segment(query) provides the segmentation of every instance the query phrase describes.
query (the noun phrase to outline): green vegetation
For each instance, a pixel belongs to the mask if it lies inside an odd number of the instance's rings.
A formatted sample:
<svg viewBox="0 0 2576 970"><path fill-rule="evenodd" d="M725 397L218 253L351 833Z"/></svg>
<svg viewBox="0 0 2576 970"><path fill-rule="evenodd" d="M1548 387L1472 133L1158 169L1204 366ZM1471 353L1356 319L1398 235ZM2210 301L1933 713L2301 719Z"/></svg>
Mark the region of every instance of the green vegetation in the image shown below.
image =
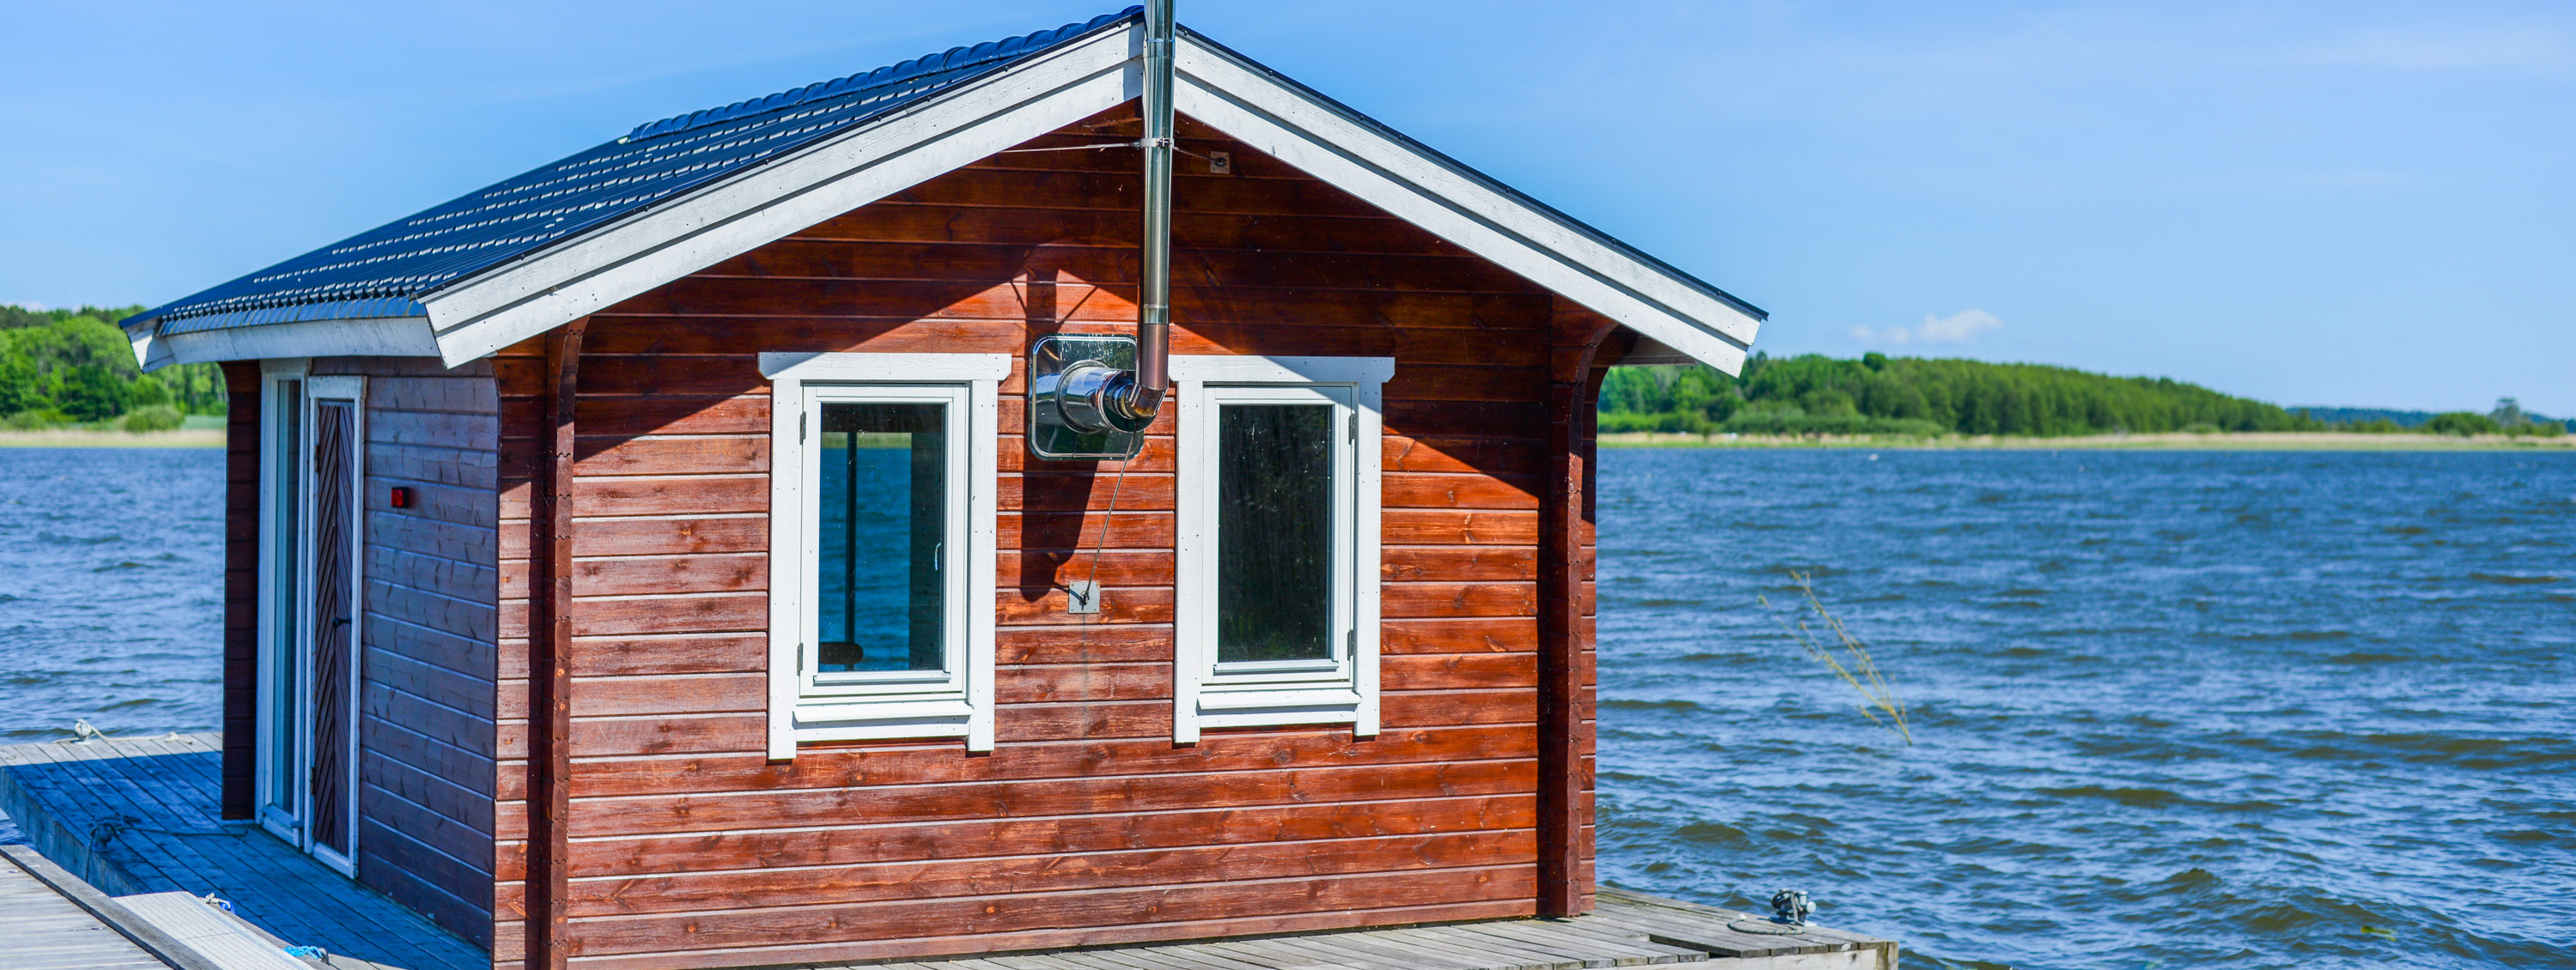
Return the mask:
<svg viewBox="0 0 2576 970"><path fill-rule="evenodd" d="M1599 406L1600 432L1735 433L1757 435L1889 435L1929 437L1947 434L2049 437L2129 433L2295 431L2397 432L2405 430L2386 420L2345 424L2323 422L2306 414L2164 378L2120 378L2046 365L1993 363L1954 359L1891 358L1874 352L1854 361L1813 355L1779 359L1756 353L1736 378L1706 367L1612 367L1604 383ZM2507 398L2492 416L2464 412L2436 416L2420 429L2434 433L2551 435L2565 431L2563 423L2533 419Z"/></svg>
<svg viewBox="0 0 2576 970"><path fill-rule="evenodd" d="M2489 434L2502 434L2510 436L2554 436L2567 432L2569 423L2525 413L2515 398L2501 398L2495 410L2483 415L2472 412L2449 412L2433 415L2422 424L2419 430L2427 433L2466 436Z"/></svg>
<svg viewBox="0 0 2576 970"><path fill-rule="evenodd" d="M220 369L214 364L176 365L145 375L136 365L129 341L113 322L144 307L36 311L15 306L0 306L0 417L0 426L13 431L84 425L140 432L178 428L186 415L222 415L227 403Z"/></svg>
<svg viewBox="0 0 2576 970"><path fill-rule="evenodd" d="M1807 573L1791 571L1790 575L1822 629L1832 635L1834 641L1829 645L1802 616L1793 626L1786 618L1775 621L1812 658L1826 665L1863 698L1859 709L1871 722L1894 732L1910 747L1913 743L1905 703L1876 663L1866 646L1821 602ZM1766 596L1757 595L1757 600L1765 609L1772 607Z"/></svg>

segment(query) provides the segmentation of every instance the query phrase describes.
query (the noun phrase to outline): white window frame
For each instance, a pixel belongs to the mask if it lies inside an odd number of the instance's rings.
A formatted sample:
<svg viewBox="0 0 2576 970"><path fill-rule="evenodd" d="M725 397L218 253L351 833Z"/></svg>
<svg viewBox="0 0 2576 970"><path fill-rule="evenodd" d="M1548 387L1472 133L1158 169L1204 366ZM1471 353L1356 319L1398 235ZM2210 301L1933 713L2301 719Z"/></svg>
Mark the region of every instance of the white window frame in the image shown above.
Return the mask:
<svg viewBox="0 0 2576 970"><path fill-rule="evenodd" d="M281 614L295 618L301 626L302 549L281 549L282 483L276 478L282 449L301 445L287 440L279 423L283 384L298 384L298 421L307 407L301 384L307 374L306 358L262 360L261 377L259 527L256 625L259 648L257 655L255 781L256 818L266 829L301 848L309 820L296 784L286 792L275 791L275 760L289 755L278 746L302 747L282 739L304 730L301 703L286 712L290 724L277 723L283 701L275 696L279 662L292 660L297 669L284 675L300 688L306 678L300 640L281 646L280 640L291 634L278 623ZM282 554L296 554L299 569L282 590L279 585ZM297 501L303 502L310 485L299 463ZM287 766L291 778L305 777L304 757L296 757L296 764ZM287 817L278 816L271 807L281 801L296 808ZM281 602L281 597L295 597L295 603Z"/></svg>
<svg viewBox="0 0 2576 970"><path fill-rule="evenodd" d="M1012 370L1009 354L763 352L759 369L772 380L769 657L770 661L769 758L792 761L800 741L963 737L969 751L992 751L997 544L998 385ZM940 672L824 675L814 673L817 614L818 550L808 543L806 525L816 513L818 463L807 460L820 446L819 425L808 435L808 418L823 402L898 400L951 401L951 467L950 488L951 533L964 539L950 574L948 668Z"/></svg>
<svg viewBox="0 0 2576 970"><path fill-rule="evenodd" d="M1394 358L1177 355L1170 361L1178 398L1174 741L1195 744L1204 729L1349 723L1358 738L1379 732L1381 533L1382 384L1393 375ZM1336 544L1335 582L1336 654L1333 663L1220 664L1217 660L1218 407L1228 402L1289 399L1331 400L1350 429L1335 464L1348 483L1336 493L1336 509L1349 512Z"/></svg>

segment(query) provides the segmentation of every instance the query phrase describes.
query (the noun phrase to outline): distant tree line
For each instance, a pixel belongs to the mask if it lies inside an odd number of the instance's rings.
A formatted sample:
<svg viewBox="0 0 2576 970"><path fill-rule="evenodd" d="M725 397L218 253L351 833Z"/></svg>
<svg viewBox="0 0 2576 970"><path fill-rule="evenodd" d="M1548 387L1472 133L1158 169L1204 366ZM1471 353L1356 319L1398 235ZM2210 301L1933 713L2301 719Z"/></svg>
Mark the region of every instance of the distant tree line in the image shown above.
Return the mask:
<svg viewBox="0 0 2576 970"><path fill-rule="evenodd" d="M113 321L142 311L145 307L36 310L0 304L0 424L15 430L113 423L133 431L177 428L187 414L226 414L227 402L221 371L215 364L173 365L145 375L136 364L129 340Z"/></svg>
<svg viewBox="0 0 2576 970"><path fill-rule="evenodd" d="M1844 434L2061 436L2126 433L2256 431L2401 431L2394 423L2330 423L2303 413L2165 378L2115 377L2053 366L1949 359L1893 358L1873 352L1855 360L1812 355L1776 359L1757 352L1734 378L1705 365L1682 367L1612 367L1599 401L1601 431L1777 434ZM2492 416L2464 412L2435 416L2420 429L2437 433L2559 433L2565 426L2525 415L2508 400Z"/></svg>
<svg viewBox="0 0 2576 970"><path fill-rule="evenodd" d="M2525 412L2515 398L2500 398L2496 408L2484 415L2463 411L2439 413L2385 409L2338 407L2299 407L2291 409L2343 430L2378 432L2416 431L2465 435L2481 433L2524 434L2543 436L2561 433L2546 426L2555 426L2565 432L2576 432L2576 419L2561 419Z"/></svg>
<svg viewBox="0 0 2576 970"><path fill-rule="evenodd" d="M2576 421L2548 418L2523 411L2516 398L2499 399L2496 408L2484 415L2465 411L2433 414L2415 429L2428 433L2457 435L2502 434L2513 436L2557 436L2576 429ZM2397 429L2374 426L2367 429L2384 433Z"/></svg>

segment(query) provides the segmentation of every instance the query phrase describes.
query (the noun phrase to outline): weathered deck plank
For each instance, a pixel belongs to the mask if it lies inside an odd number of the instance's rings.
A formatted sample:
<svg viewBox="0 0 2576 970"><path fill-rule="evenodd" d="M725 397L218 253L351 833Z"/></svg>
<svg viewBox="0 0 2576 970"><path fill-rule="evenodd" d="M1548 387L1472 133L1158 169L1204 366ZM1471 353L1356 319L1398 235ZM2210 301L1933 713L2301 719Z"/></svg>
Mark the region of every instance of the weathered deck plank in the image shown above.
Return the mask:
<svg viewBox="0 0 2576 970"><path fill-rule="evenodd" d="M0 911L8 914L0 920L0 965L16 970L168 970L167 966L94 916L15 865L0 860Z"/></svg>
<svg viewBox="0 0 2576 970"><path fill-rule="evenodd" d="M250 824L219 819L219 742L212 734L65 744L0 746L0 794L37 812L21 824L58 833L48 852L88 853L81 862L122 879L116 893L212 891L233 901L239 915L280 941L324 946L335 955L334 966L391 970L481 970L491 964L485 953ZM1894 943L1815 926L1790 935L1751 934L1729 928L1743 913L1602 888L1595 912L1567 919L1510 919L985 955L873 965L880 970L1538 970L1679 964L1788 970L1893 970ZM165 965L103 925L108 942L58 912L31 913L24 933L0 934L0 966L160 969ZM14 900L7 866L0 866L0 907ZM856 965L808 964L810 970ZM123 943L138 963L114 950ZM90 840L104 833L104 849Z"/></svg>
<svg viewBox="0 0 2576 970"><path fill-rule="evenodd" d="M1751 934L1728 928L1731 922L1759 918L1744 913L1603 888L1596 911L1573 918L1497 920L990 955L886 964L806 964L803 970L1017 970L1573 970L1577 968L1690 964L1719 970L1895 970L1896 944L1852 933L1811 926L1794 935Z"/></svg>
<svg viewBox="0 0 2576 970"><path fill-rule="evenodd" d="M262 919L276 935L301 938L315 935L316 926L328 937L351 933L382 937L378 962L392 965L437 964L437 957L403 937L399 909L356 905L369 897L346 894L347 880L287 847L267 839L247 840L248 829L228 830L219 817L213 789L202 782L213 773L194 767L217 748L158 739L122 740L66 761L58 747L57 764L72 764L109 779L113 790L134 795L127 808L146 810L160 807L167 815L147 815L115 840L128 851L111 854L110 862L139 858L165 874L165 880L193 893L210 890L234 901L236 913L247 919ZM238 887L263 884L302 890L273 902L243 894ZM117 750L134 752L125 758L111 755ZM229 836L225 838L185 838L181 836ZM187 885L192 878L207 889Z"/></svg>
<svg viewBox="0 0 2576 970"><path fill-rule="evenodd" d="M0 746L0 792L27 815L22 826L50 829L61 837L37 840L39 849L113 895L174 891L216 894L233 902L235 913L282 942L325 947L339 966L396 970L483 970L491 965L488 955L397 903L359 885L253 824L220 819L220 737L204 734L85 742Z"/></svg>

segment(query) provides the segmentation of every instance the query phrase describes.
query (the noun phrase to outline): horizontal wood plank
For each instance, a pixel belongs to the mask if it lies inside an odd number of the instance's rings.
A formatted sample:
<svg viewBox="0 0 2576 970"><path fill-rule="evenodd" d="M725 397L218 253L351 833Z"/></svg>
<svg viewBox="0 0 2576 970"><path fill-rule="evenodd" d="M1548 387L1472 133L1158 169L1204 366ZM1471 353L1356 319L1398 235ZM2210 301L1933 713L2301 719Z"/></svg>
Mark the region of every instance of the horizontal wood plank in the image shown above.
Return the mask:
<svg viewBox="0 0 2576 970"><path fill-rule="evenodd" d="M1445 832L1525 830L1534 824L1534 795L1418 799L1393 812L1383 803L1186 810L1141 816L1103 815L1051 818L892 823L860 827L818 827L613 838L573 843L572 858L576 871L601 877L794 866L838 866L945 858L962 859L1068 852L1095 852L1432 834Z"/></svg>
<svg viewBox="0 0 2576 970"><path fill-rule="evenodd" d="M592 917L571 924L575 948L583 955L656 952L679 945L691 948L773 945L782 940L800 942L902 938L930 925L961 932L990 933L1069 926L1105 926L1138 921L1214 920L1254 912L1280 914L1364 908L1368 903L1401 900L1419 904L1517 899L1532 895L1534 874L1530 866L1505 866L1297 879L1229 882L1186 886L1107 889L1007 898L1008 905L977 897L625 917Z"/></svg>
<svg viewBox="0 0 2576 970"><path fill-rule="evenodd" d="M1346 732L1306 731L1211 735L1196 746L1173 746L1167 738L1023 744L999 748L989 755L967 757L954 743L886 743L842 748L807 746L793 762L771 763L762 753L708 754L695 757L583 761L575 765L574 790L582 797L669 795L898 784L955 784L1092 777L1107 769L1139 774L1179 774L1306 767L1503 760L1535 757L1536 746L1525 730L1510 726L1462 726L1389 731L1371 739L1354 739Z"/></svg>
<svg viewBox="0 0 2576 970"><path fill-rule="evenodd" d="M1134 886L1170 887L1220 882L1531 864L1535 858L1535 834L1525 830L1462 832L1310 842L1229 844L1132 852L1082 853L992 858L945 858L925 861L767 871L576 880L568 901L575 916L692 911L738 911L759 908L947 897L1110 890Z"/></svg>

